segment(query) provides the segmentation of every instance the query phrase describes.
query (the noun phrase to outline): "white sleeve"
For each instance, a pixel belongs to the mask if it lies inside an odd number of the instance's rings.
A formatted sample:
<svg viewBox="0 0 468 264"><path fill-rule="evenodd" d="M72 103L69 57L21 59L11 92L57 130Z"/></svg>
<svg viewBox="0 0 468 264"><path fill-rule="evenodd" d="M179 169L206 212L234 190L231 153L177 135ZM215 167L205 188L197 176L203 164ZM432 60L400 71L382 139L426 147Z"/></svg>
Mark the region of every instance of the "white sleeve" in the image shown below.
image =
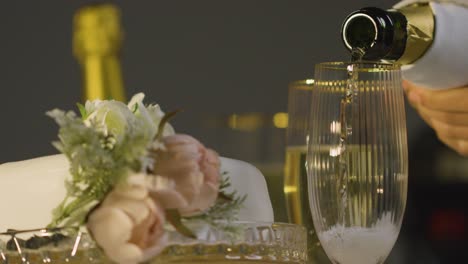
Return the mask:
<svg viewBox="0 0 468 264"><path fill-rule="evenodd" d="M433 3L431 5L435 14L435 34L433 43L426 53L412 65L406 65L402 67L403 73L403 77L419 85L434 89L442 89L460 87L468 84L468 8L450 3Z"/></svg>

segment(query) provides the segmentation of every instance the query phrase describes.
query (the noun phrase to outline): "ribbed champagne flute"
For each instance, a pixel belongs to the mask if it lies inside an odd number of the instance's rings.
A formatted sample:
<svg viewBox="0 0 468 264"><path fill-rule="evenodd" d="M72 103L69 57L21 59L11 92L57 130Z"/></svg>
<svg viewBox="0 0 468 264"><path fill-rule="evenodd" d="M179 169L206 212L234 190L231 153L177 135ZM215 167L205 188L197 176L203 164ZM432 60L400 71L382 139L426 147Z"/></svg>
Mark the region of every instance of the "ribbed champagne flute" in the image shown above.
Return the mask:
<svg viewBox="0 0 468 264"><path fill-rule="evenodd" d="M342 264L372 264L383 263L391 250L398 236L405 210L407 191L407 146L403 91L401 87L401 73L398 65L368 62L350 63L338 62L317 64L315 72L315 84L312 97L307 164L308 172L310 205L315 228L321 243L331 261Z"/></svg>

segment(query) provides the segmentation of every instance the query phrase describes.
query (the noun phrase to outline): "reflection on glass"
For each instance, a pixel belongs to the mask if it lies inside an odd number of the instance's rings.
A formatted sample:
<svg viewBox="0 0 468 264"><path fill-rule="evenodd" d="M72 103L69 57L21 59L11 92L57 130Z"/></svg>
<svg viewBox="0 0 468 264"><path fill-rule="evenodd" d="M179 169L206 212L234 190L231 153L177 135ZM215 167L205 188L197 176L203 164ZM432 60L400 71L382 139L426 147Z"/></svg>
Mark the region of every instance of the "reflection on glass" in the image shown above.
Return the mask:
<svg viewBox="0 0 468 264"><path fill-rule="evenodd" d="M307 151L307 134L311 101L312 89L314 83L312 79L293 82L289 85L288 104L288 119L287 138L286 157L284 175L284 191L289 222L305 226L308 230L308 257L310 263L327 263L328 260L320 245L316 234L314 231L312 219L310 212L309 201L307 189L306 157Z"/></svg>
<svg viewBox="0 0 468 264"><path fill-rule="evenodd" d="M320 241L332 263L349 264L372 264L383 263L391 250L398 236L406 204L407 184L407 148L404 106L400 70L396 65L373 63L325 63L316 66L315 83L312 99L310 125L310 137L307 161L309 177L309 189L311 210L314 223Z"/></svg>

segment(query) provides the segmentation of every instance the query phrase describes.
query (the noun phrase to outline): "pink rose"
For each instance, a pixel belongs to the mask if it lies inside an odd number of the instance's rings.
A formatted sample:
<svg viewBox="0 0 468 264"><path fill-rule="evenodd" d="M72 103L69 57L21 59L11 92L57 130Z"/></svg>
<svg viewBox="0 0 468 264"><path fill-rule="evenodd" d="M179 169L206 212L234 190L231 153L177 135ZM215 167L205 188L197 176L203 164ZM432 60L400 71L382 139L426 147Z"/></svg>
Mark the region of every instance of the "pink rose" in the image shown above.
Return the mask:
<svg viewBox="0 0 468 264"><path fill-rule="evenodd" d="M145 174L136 174L129 177L127 183L118 186L108 194L99 207L92 211L88 218L87 226L94 239L110 259L118 263L137 263L144 260L145 255L149 254L154 255L160 252L165 246L165 239L163 226L165 221L164 210L152 199L148 196L148 192L145 186Z"/></svg>
<svg viewBox="0 0 468 264"><path fill-rule="evenodd" d="M219 191L220 177L220 162L218 154L212 150L204 147L199 141L188 135L177 134L163 138L164 150L157 150L155 158L155 166L154 174L168 183L172 183L172 193L170 188L153 191L153 195L158 201L162 201L162 205L166 208L177 208L183 216L187 216L195 214L205 210L212 206L215 202Z"/></svg>

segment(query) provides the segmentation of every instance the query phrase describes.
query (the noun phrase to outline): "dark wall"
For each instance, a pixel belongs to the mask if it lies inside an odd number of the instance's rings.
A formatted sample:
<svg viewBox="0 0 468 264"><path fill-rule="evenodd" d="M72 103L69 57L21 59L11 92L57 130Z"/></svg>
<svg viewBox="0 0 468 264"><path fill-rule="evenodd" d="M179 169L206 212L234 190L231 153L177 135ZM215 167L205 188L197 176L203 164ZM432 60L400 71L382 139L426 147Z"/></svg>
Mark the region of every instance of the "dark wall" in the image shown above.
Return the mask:
<svg viewBox="0 0 468 264"><path fill-rule="evenodd" d="M281 156L268 156L264 154L251 154L256 146L234 147L225 143L223 137L231 136L228 132L215 134L202 120L234 113L254 112L271 113L286 110L287 86L290 81L313 76L314 64L321 61L347 60L348 56L340 40L339 33L341 22L346 15L359 7L371 5L389 8L394 1L344 1L340 0L318 1L275 1L271 0L255 1L199 1L187 0L183 1L114 1L122 8L123 24L126 32L122 60L126 88L129 94L144 91L150 101L157 102L165 109L184 108L185 112L175 119L176 129L193 134L226 155L253 161L264 160L280 160ZM25 159L56 152L49 143L55 138L57 130L56 125L43 114L54 107L71 110L80 99L81 79L79 68L71 54L72 16L77 7L90 1L50 1L2 1L0 8L0 96L2 104L0 108L0 162ZM241 136L241 140L248 140L246 136Z"/></svg>

